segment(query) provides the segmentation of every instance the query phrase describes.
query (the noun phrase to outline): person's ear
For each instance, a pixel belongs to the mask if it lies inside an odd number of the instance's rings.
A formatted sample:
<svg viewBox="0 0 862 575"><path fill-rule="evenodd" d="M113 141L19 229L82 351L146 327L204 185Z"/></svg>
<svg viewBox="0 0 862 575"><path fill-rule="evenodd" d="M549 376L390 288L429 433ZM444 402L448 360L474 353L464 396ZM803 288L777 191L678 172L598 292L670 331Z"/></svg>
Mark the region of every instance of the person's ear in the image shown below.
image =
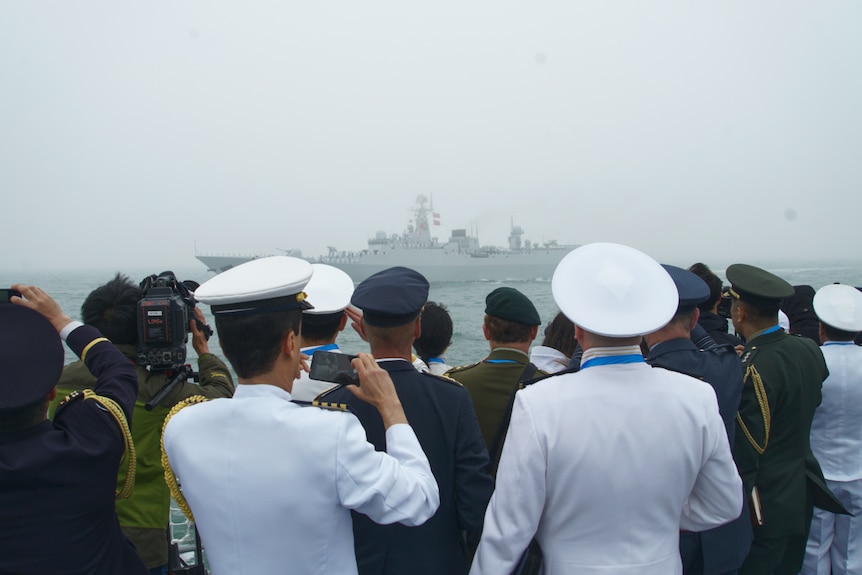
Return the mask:
<svg viewBox="0 0 862 575"><path fill-rule="evenodd" d="M298 338L296 332L290 330L283 340L282 345L282 351L286 357L292 357L299 352L298 342Z"/></svg>

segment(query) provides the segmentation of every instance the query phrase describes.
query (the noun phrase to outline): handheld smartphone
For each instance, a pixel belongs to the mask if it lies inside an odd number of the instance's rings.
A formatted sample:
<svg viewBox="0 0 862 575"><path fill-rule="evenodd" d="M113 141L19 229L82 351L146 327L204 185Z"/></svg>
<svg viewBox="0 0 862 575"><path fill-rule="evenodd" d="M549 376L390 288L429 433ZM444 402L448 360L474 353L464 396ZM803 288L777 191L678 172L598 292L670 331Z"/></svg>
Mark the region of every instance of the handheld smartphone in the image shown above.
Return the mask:
<svg viewBox="0 0 862 575"><path fill-rule="evenodd" d="M16 296L21 297L22 294L20 292L7 288L3 288L5 289L0 289L0 304L9 303L11 302L11 297Z"/></svg>
<svg viewBox="0 0 862 575"><path fill-rule="evenodd" d="M359 385L359 379L356 370L352 367L351 362L357 356L353 355L320 350L313 352L309 375L310 379L326 381L343 385Z"/></svg>

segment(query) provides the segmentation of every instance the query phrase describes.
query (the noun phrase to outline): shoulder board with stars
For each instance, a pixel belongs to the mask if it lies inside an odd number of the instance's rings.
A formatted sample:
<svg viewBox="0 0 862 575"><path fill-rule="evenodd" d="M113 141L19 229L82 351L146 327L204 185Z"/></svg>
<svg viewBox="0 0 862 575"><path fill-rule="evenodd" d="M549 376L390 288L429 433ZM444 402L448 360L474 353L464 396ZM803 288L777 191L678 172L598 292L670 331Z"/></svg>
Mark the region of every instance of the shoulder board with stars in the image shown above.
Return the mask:
<svg viewBox="0 0 862 575"><path fill-rule="evenodd" d="M65 406L79 399L83 399L84 395L82 391L77 390L68 394L57 406L54 412L55 417Z"/></svg>

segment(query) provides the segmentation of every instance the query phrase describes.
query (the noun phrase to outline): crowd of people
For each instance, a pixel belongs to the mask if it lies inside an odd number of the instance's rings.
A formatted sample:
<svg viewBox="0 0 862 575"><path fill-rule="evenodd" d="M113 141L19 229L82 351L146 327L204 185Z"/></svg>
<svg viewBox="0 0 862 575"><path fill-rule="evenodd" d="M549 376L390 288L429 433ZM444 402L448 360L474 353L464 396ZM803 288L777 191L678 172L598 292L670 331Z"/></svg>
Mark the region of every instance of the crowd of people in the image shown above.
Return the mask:
<svg viewBox="0 0 862 575"><path fill-rule="evenodd" d="M231 368L210 352L204 316L195 306L188 328L199 363L198 383L183 381L162 394L170 375L137 362L140 286L120 274L88 295L75 322L39 287L19 283L0 307L0 574L167 574L170 497L195 521L212 573L385 574L745 574L862 574L859 533L862 508L862 353L854 341L862 331L862 292L848 285L796 286L755 265L735 264L726 269L727 286L702 262L685 269L664 265L628 246L605 243L578 247L560 261L550 286L560 312L545 325L530 299L513 287L498 287L487 294L481 329L490 350L473 364L453 367L445 362L454 327L444 302L428 302L429 284L419 271L400 266L383 270L358 283L335 267L285 256L257 259L217 275L194 290L196 303L211 306L220 348ZM349 324L368 346L350 351L358 386L311 379L307 370L317 352L342 353L337 337ZM63 340L81 359L64 367ZM783 309L790 318L789 330L778 323Z"/></svg>

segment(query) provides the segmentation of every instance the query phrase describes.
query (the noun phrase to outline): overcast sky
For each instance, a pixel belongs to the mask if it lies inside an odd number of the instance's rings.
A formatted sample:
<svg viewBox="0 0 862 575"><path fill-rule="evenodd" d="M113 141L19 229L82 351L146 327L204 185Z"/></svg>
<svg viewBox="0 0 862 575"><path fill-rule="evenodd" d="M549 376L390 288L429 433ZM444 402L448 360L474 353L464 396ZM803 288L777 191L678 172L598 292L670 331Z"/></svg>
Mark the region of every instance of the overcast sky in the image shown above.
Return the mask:
<svg viewBox="0 0 862 575"><path fill-rule="evenodd" d="M327 245L358 251L375 231L402 232L417 194L431 195L442 225L434 230L442 241L452 228L476 228L483 244L504 245L512 218L532 241L627 243L663 261L858 258L862 199L862 5L859 1L616 2L608 0L547 2L474 1L190 2L27 1L5 2L0 10L0 225L4 237L0 270L122 267L190 268L198 253L277 253L277 248L299 248L307 257L324 253Z"/></svg>

